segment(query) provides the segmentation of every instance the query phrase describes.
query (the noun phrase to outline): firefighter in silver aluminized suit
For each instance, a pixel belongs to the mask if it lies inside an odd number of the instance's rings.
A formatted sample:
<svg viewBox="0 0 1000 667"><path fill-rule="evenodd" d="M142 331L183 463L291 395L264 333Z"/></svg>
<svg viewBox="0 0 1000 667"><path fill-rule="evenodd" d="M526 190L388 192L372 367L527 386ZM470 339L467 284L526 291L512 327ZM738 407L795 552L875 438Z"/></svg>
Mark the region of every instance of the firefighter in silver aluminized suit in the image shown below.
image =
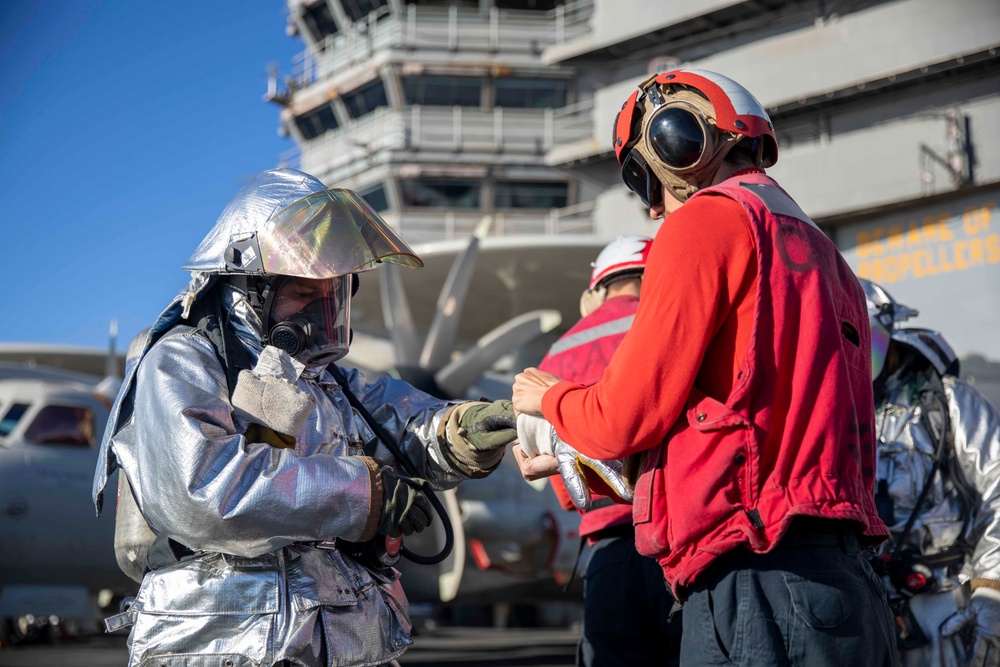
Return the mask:
<svg viewBox="0 0 1000 667"><path fill-rule="evenodd" d="M126 558L137 559L143 582L131 607L106 623L110 630L131 626L129 665L391 665L411 642L406 600L394 568L362 563L366 545L391 545L394 538L424 529L433 517L420 483L447 489L466 479L484 477L499 465L506 445L517 437L509 401L450 403L435 399L398 380L383 378L369 384L358 371L347 372L332 364L348 351L350 300L359 273L384 262L423 266L411 249L352 191L327 188L315 178L291 169L264 171L237 194L183 268L193 272L190 283L159 317L127 364L126 377L111 414L95 478L94 499L99 512L107 479L119 466L128 480L119 487L135 501L154 538L145 556L130 547ZM405 476L384 439L392 439L419 477ZM351 408L348 392L359 399L361 408Z"/></svg>
<svg viewBox="0 0 1000 667"><path fill-rule="evenodd" d="M898 325L918 312L895 302L881 286L861 279L867 298L872 334L878 452L876 506L893 535L874 562L885 578L896 619L901 662L905 666L1000 665L1000 414L980 393L958 378L958 359L939 332Z"/></svg>

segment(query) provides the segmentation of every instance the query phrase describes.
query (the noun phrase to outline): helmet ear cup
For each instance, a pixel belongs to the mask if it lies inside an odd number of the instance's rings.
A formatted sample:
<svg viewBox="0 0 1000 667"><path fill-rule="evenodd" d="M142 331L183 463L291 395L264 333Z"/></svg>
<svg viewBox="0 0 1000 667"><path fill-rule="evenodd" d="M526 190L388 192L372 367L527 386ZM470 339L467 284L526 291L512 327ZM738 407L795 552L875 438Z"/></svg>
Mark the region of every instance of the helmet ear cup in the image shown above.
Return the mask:
<svg viewBox="0 0 1000 667"><path fill-rule="evenodd" d="M669 168L676 171L693 168L700 160L708 142L707 127L695 114L694 109L677 106L669 106L653 112L648 129L649 142L653 151L662 163Z"/></svg>
<svg viewBox="0 0 1000 667"><path fill-rule="evenodd" d="M305 333L300 325L293 321L283 321L274 326L271 331L269 337L269 343L275 347L286 352L290 356L294 358L303 351L306 341Z"/></svg>
<svg viewBox="0 0 1000 667"><path fill-rule="evenodd" d="M729 132L719 131L716 126L716 113L711 102L698 92L683 89L669 92L665 97L667 106L658 110L648 101L643 130L637 143L633 149L642 155L657 179L669 189L678 201L684 202L695 192L710 185L723 160L737 140L737 136ZM656 142L652 133L654 120L667 118L676 111L676 120L684 119L681 124L669 123L665 126L656 128L669 133L683 129L693 132L696 126L701 126L696 135L700 137L700 148L697 159L683 167L671 167L665 160L667 156L660 153L677 138L663 135ZM681 145L693 150L695 142L681 141ZM655 143L662 143L658 153Z"/></svg>

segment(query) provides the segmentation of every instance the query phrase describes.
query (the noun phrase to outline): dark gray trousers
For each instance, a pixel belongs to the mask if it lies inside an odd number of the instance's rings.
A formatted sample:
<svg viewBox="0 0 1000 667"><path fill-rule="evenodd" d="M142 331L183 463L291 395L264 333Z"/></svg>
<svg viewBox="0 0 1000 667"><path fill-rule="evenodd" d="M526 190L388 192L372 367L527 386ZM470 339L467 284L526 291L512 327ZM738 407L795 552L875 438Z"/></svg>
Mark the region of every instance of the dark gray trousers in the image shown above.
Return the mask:
<svg viewBox="0 0 1000 667"><path fill-rule="evenodd" d="M863 556L854 535L837 527L852 525L846 522L808 520L799 522L773 551L759 555L740 548L719 558L692 586L683 607L684 621L681 654L681 667L708 665L836 667L878 667L897 665L894 628L885 588Z"/></svg>
<svg viewBox="0 0 1000 667"><path fill-rule="evenodd" d="M674 599L665 585L661 568L655 560L642 556L636 551L633 534L629 531L627 535L602 539L594 544L584 577L584 619L577 659L578 667L611 667L650 666L674 667L678 665L681 631L680 614L668 624L668 618Z"/></svg>

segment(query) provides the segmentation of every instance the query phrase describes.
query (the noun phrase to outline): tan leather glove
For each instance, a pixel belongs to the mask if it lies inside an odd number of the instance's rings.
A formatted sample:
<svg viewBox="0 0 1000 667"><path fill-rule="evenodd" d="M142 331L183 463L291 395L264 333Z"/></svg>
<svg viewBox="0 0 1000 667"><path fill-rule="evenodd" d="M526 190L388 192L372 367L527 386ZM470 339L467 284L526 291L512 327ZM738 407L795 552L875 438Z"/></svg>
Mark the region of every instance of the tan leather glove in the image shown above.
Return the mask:
<svg viewBox="0 0 1000 667"><path fill-rule="evenodd" d="M449 412L438 434L442 450L454 467L473 478L485 477L497 467L502 459L507 445L516 440L517 434L511 401L496 401L491 403L485 402L468 402L457 405Z"/></svg>

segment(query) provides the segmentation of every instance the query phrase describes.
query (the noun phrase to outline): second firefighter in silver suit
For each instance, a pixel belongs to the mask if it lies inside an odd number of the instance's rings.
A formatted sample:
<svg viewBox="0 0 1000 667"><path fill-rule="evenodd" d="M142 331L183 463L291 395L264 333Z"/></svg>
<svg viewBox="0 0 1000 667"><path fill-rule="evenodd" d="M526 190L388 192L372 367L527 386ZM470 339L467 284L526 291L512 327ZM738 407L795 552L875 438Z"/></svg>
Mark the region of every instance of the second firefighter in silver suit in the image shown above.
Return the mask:
<svg viewBox="0 0 1000 667"><path fill-rule="evenodd" d="M355 193L329 189L307 174L284 169L264 172L238 193L184 267L193 273L188 287L173 301L131 353L125 380L113 409L96 475L94 493L98 509L109 474L121 468L123 496L131 495L149 529L152 543L123 551L124 566L131 561L143 582L132 606L108 622L111 629L131 626L129 665L376 665L392 662L410 643L407 604L395 568L367 565L343 546L418 532L434 519L428 502L375 431L394 441L419 475L440 490L492 472L515 434L509 403L450 403L432 397L387 376L373 382L333 365L350 347L350 298L359 274L385 261L420 267L421 261ZM334 372L374 418L376 429L351 405Z"/></svg>
<svg viewBox="0 0 1000 667"><path fill-rule="evenodd" d="M880 515L893 533L879 560L896 616L901 663L907 666L1000 665L1000 414L979 392L957 377L959 370L957 357L940 333L926 329L904 327L899 324L918 312L895 302L883 288L863 279L872 327L878 454L876 500Z"/></svg>

